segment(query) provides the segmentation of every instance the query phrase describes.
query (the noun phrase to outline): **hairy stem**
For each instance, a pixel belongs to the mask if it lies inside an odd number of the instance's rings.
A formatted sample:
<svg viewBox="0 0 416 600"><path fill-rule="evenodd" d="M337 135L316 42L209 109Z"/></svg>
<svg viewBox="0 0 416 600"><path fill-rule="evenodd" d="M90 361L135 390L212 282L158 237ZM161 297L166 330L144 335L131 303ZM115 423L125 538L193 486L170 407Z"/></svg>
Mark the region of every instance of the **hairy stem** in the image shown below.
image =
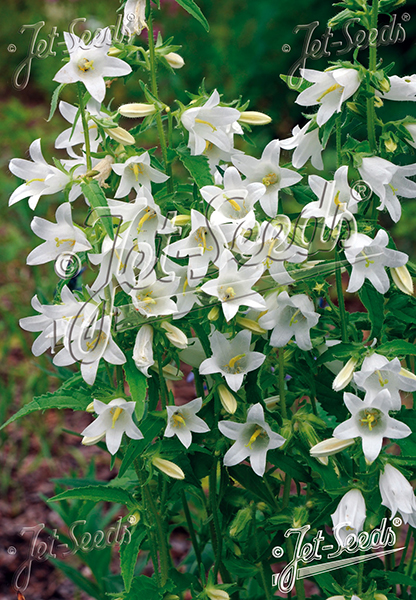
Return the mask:
<svg viewBox="0 0 416 600"><path fill-rule="evenodd" d="M78 88L79 106L80 110L85 143L86 163L87 171L91 171L92 169L91 154L90 141L86 111L83 98L85 90L83 84L80 82L78 82Z"/></svg>
<svg viewBox="0 0 416 600"><path fill-rule="evenodd" d="M338 250L336 250L336 261L335 272L337 295L339 308L342 342L348 342L348 336L347 325L346 312L343 292L342 283L341 264L340 259L340 255Z"/></svg>
<svg viewBox="0 0 416 600"><path fill-rule="evenodd" d="M287 410L285 394L285 383L284 360L284 348L278 348L279 366L279 386L280 404L282 417L286 420L288 415Z"/></svg>

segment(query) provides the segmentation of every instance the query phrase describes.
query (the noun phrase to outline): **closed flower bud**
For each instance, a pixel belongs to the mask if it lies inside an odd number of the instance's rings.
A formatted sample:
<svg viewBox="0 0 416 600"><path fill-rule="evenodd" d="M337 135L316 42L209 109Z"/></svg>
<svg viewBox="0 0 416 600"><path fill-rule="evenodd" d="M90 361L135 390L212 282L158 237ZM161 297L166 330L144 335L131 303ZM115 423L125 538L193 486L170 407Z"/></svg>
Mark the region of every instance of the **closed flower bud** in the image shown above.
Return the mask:
<svg viewBox="0 0 416 600"><path fill-rule="evenodd" d="M354 439L339 440L335 438L330 438L321 442L320 442L314 446L310 449L310 455L316 458L325 457L337 454L337 453L342 451L346 448L354 444Z"/></svg>
<svg viewBox="0 0 416 600"><path fill-rule="evenodd" d="M399 375L409 378L416 381L416 375L414 374L410 371L404 368L401 368Z"/></svg>
<svg viewBox="0 0 416 600"><path fill-rule="evenodd" d="M251 125L265 125L271 122L272 118L262 112L254 111L242 111L238 120L243 123Z"/></svg>
<svg viewBox="0 0 416 600"><path fill-rule="evenodd" d="M122 116L130 118L136 118L145 117L153 114L157 111L156 107L152 104L138 103L129 103L123 105L119 107L118 111Z"/></svg>
<svg viewBox="0 0 416 600"><path fill-rule="evenodd" d="M94 402L92 402L85 408L86 412L91 413L95 412L94 406Z"/></svg>
<svg viewBox="0 0 416 600"><path fill-rule="evenodd" d="M386 596L383 594L376 593L374 596L375 600L388 600Z"/></svg>
<svg viewBox="0 0 416 600"><path fill-rule="evenodd" d="M217 388L221 403L224 409L230 414L234 414L237 408L237 402L234 396L223 383Z"/></svg>
<svg viewBox="0 0 416 600"><path fill-rule="evenodd" d="M236 320L239 325L245 329L246 329L254 333L261 334L267 333L265 332L267 331L263 329L258 323L258 322L248 318L244 317L237 317Z"/></svg>
<svg viewBox="0 0 416 600"><path fill-rule="evenodd" d="M229 600L230 596L229 595L226 591L213 587L215 586L210 586L206 588L205 587L205 592L209 599L212 600Z"/></svg>
<svg viewBox="0 0 416 600"><path fill-rule="evenodd" d="M390 270L393 280L397 287L403 292L408 295L413 295L414 290L412 278L406 266L404 265L399 267L392 267Z"/></svg>
<svg viewBox="0 0 416 600"><path fill-rule="evenodd" d="M269 397L264 400L266 407L269 411L271 411L275 409L280 401L280 396L278 395L274 395L276 396Z"/></svg>
<svg viewBox="0 0 416 600"><path fill-rule="evenodd" d="M178 54L174 52L167 53L164 57L172 68L177 69L178 69L183 67L185 63L183 58Z"/></svg>
<svg viewBox="0 0 416 600"><path fill-rule="evenodd" d="M161 471L170 477L181 480L185 478L185 474L179 466L169 460L163 459L159 457L155 457L152 461L152 464Z"/></svg>
<svg viewBox="0 0 416 600"><path fill-rule="evenodd" d="M218 319L220 312L219 308L218 306L214 306L210 311L208 314L208 320L210 321L214 321Z"/></svg>
<svg viewBox="0 0 416 600"><path fill-rule="evenodd" d="M188 345L188 341L186 335L177 327L173 325L167 321L163 321L161 324L161 328L165 330L166 336L173 345L178 348L184 350Z"/></svg>
<svg viewBox="0 0 416 600"><path fill-rule="evenodd" d="M174 226L183 226L187 225L191 223L191 216L189 215L176 215L171 221Z"/></svg>
<svg viewBox="0 0 416 600"><path fill-rule="evenodd" d="M112 172L112 165L114 162L114 158L110 155L106 155L96 166L95 164L94 170L98 173L92 178L97 180L100 186L104 185L106 180Z"/></svg>
<svg viewBox="0 0 416 600"><path fill-rule="evenodd" d="M397 148L397 143L391 138L385 140L384 143L386 150L391 153L395 152L395 151Z"/></svg>
<svg viewBox="0 0 416 600"><path fill-rule="evenodd" d="M109 51L108 51L107 55L113 57L118 57L123 51L124 50L114 47L110 47Z"/></svg>
<svg viewBox="0 0 416 600"><path fill-rule="evenodd" d="M335 391L340 391L348 385L352 379L354 372L355 366L357 365L358 359L353 357L351 357L338 374L334 380L332 386Z"/></svg>
<svg viewBox="0 0 416 600"><path fill-rule="evenodd" d="M126 130L120 127L108 129L105 130L108 135L116 141L123 145L131 145L135 143L134 137Z"/></svg>
<svg viewBox="0 0 416 600"><path fill-rule="evenodd" d="M297 529L297 528L301 527L306 524L307 524L309 514L307 508L304 506L298 506L294 508L293 515L293 527Z"/></svg>
<svg viewBox="0 0 416 600"><path fill-rule="evenodd" d="M164 596L164 600L180 600L180 597L178 595L172 594L168 594Z"/></svg>
<svg viewBox="0 0 416 600"><path fill-rule="evenodd" d="M95 436L91 437L85 436L82 438L81 443L86 446L89 446L94 445L100 441L105 437L106 433L107 432L103 432L102 434Z"/></svg>
<svg viewBox="0 0 416 600"><path fill-rule="evenodd" d="M233 520L229 530L230 536L237 539L242 536L245 532L247 534L252 521L252 513L250 507L246 507L239 510Z"/></svg>
<svg viewBox="0 0 416 600"><path fill-rule="evenodd" d="M379 83L380 90L384 93L385 93L390 91L390 83L387 77L384 77Z"/></svg>
<svg viewBox="0 0 416 600"><path fill-rule="evenodd" d="M384 104L381 98L377 97L374 97L374 106L377 108L379 108L383 106Z"/></svg>

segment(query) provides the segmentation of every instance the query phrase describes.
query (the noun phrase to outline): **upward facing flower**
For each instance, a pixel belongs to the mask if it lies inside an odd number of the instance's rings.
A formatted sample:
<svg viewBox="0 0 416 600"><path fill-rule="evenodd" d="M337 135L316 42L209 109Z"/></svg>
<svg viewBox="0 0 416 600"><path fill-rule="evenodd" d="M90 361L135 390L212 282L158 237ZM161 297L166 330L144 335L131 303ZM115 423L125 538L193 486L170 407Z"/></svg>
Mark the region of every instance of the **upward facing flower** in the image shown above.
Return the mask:
<svg viewBox="0 0 416 600"><path fill-rule="evenodd" d="M130 438L138 440L144 437L133 421L132 416L136 402L128 402L121 398L111 400L108 404L95 399L94 402L94 410L99 415L97 419L82 431L82 435L88 438L94 438L106 435L106 444L110 453L114 455L120 447L122 437L124 432Z"/></svg>
<svg viewBox="0 0 416 600"><path fill-rule="evenodd" d="M336 427L333 433L334 437L343 440L358 437L362 438L363 451L366 459L370 462L373 462L379 454L382 446L383 438L401 439L406 437L411 434L411 429L405 424L390 417L388 413L391 408L391 398L389 390L383 390L372 398L367 397L363 400L351 393L344 393L344 402L352 416L350 419L342 423Z"/></svg>
<svg viewBox="0 0 416 600"><path fill-rule="evenodd" d="M232 390L236 392L241 387L243 380L245 374L258 368L265 360L265 355L259 352L250 352L251 334L248 330L242 330L232 340L228 340L226 336L217 331L213 332L210 337L211 348L213 353L212 357L205 360L200 365L199 370L201 374L221 373L225 378L227 383Z"/></svg>
<svg viewBox="0 0 416 600"><path fill-rule="evenodd" d="M236 109L228 107L219 106L220 98L218 91L214 90L210 97L204 105L200 107L192 107L185 110L182 115L181 121L184 126L189 132L189 140L188 145L191 150L191 155L199 155L204 152L209 142L226 152L230 151L232 147L232 140L227 132L227 126L230 125L238 126L238 133L242 133L242 129L237 122L240 116L240 112Z"/></svg>
<svg viewBox="0 0 416 600"><path fill-rule="evenodd" d="M108 56L107 54L110 48L112 41L110 28L107 27L97 34L89 44L83 44L81 39L73 33L64 32L64 38L71 59L56 74L54 80L60 83L74 83L79 81L83 83L93 98L99 102L104 100L106 88L105 84L104 77L119 77L129 74L132 70L130 66L125 62L117 58Z"/></svg>
<svg viewBox="0 0 416 600"><path fill-rule="evenodd" d="M300 93L295 102L305 107L321 104L317 114L317 122L320 127L328 121L333 114L341 111L342 103L352 96L356 92L360 85L361 80L357 70L352 68L337 68L322 72L310 69L301 69L301 75L308 81L313 83L313 85Z"/></svg>
<svg viewBox="0 0 416 600"><path fill-rule="evenodd" d="M250 407L247 416L246 423L238 423L231 421L222 421L218 423L219 430L227 437L236 441L224 456L224 465L229 466L235 465L250 457L250 463L254 472L261 477L264 475L266 464L266 456L268 450L277 448L283 445L286 440L282 436L272 431L269 425L265 422L263 407L258 403Z"/></svg>
<svg viewBox="0 0 416 600"><path fill-rule="evenodd" d="M202 406L202 398L198 398L180 406L167 406L168 419L168 423L164 433L165 437L172 437L176 435L184 446L188 449L192 441L192 432L199 433L204 433L210 430L206 423L199 417L195 416Z"/></svg>

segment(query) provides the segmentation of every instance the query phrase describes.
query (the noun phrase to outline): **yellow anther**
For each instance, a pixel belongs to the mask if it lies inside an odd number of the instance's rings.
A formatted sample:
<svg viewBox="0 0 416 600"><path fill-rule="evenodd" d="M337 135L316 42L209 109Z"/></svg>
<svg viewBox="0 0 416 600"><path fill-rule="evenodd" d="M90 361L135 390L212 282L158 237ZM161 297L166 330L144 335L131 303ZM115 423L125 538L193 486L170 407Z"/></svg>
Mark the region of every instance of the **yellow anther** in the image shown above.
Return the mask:
<svg viewBox="0 0 416 600"><path fill-rule="evenodd" d="M141 301L147 304L156 304L156 300L149 296L145 296Z"/></svg>
<svg viewBox="0 0 416 600"><path fill-rule="evenodd" d="M267 256L265 260L265 264L267 268L271 268L270 267L272 263L271 254L277 241L277 238L273 238L275 239L270 240L270 242L268 251Z"/></svg>
<svg viewBox="0 0 416 600"><path fill-rule="evenodd" d="M262 179L262 183L267 187L278 182L278 177L276 173L270 173Z"/></svg>
<svg viewBox="0 0 416 600"><path fill-rule="evenodd" d="M89 61L85 58L82 58L78 63L78 67L82 72L86 72L90 70L94 70L94 67L92 66L94 62L93 60Z"/></svg>
<svg viewBox="0 0 416 600"><path fill-rule="evenodd" d="M70 242L71 246L74 246L75 244L75 240L73 239L60 239L57 237L55 238L56 246L57 247L58 247L62 244L68 242Z"/></svg>
<svg viewBox="0 0 416 600"><path fill-rule="evenodd" d="M188 286L188 280L186 277L183 287L183 291L182 292L184 296L185 294L186 289Z"/></svg>
<svg viewBox="0 0 416 600"><path fill-rule="evenodd" d="M257 426L249 441L247 445L246 443L246 447L248 447L251 449L252 449L252 445L260 435L264 433L264 431L262 428L258 427Z"/></svg>
<svg viewBox="0 0 416 600"><path fill-rule="evenodd" d="M228 366L232 369L234 368L236 363L244 357L245 357L245 354L241 354L234 357L229 361Z"/></svg>
<svg viewBox="0 0 416 600"><path fill-rule="evenodd" d="M328 88L317 100L318 103L328 94L338 89L342 88L343 87L339 84L334 84L334 85Z"/></svg>
<svg viewBox="0 0 416 600"><path fill-rule="evenodd" d="M374 260L370 260L363 250L361 253L365 258L366 262L365 263L365 267L367 268L371 265L369 264L374 264Z"/></svg>
<svg viewBox="0 0 416 600"><path fill-rule="evenodd" d="M236 211L240 211L241 209L240 205L233 199L227 198L226 198L227 200L232 206Z"/></svg>
<svg viewBox="0 0 416 600"><path fill-rule="evenodd" d="M186 421L185 420L181 415L180 413L177 413L172 415L173 425L175 427L183 425L186 425Z"/></svg>
<svg viewBox="0 0 416 600"><path fill-rule="evenodd" d="M381 386L384 387L384 385L387 385L389 381L387 380L389 379L383 379L382 375L381 374L380 370L376 370L377 376L378 374L378 379Z"/></svg>
<svg viewBox="0 0 416 600"><path fill-rule="evenodd" d="M106 334L103 332L99 333L101 334L95 336L92 341L86 343L86 348L89 350L94 350L99 343L106 339Z"/></svg>
<svg viewBox="0 0 416 600"><path fill-rule="evenodd" d="M116 427L115 426L115 424L120 415L123 411L124 410L120 407L115 408L115 412L112 408L111 411L110 411L113 416L112 419L112 428Z"/></svg>
<svg viewBox="0 0 416 600"><path fill-rule="evenodd" d="M130 165L132 169L136 179L137 182L138 180L139 174L143 174L143 170L142 165L137 163L132 163L134 164Z"/></svg>
<svg viewBox="0 0 416 600"><path fill-rule="evenodd" d="M366 423L367 424L370 431L372 431L373 427L377 424L380 413L381 412L376 409L375 410L369 411L370 410L365 410L365 418L360 419L360 421L363 427Z"/></svg>
<svg viewBox="0 0 416 600"><path fill-rule="evenodd" d="M340 195L340 191L337 191L337 192L334 198L334 204L339 207L340 205L339 197Z"/></svg>
<svg viewBox="0 0 416 600"><path fill-rule="evenodd" d="M199 242L198 247L203 248L203 255L207 249L209 251L213 250L213 246L207 246L206 241L206 233L205 229L201 227L197 230L196 237L197 240L202 240L202 244L200 243Z"/></svg>
<svg viewBox="0 0 416 600"><path fill-rule="evenodd" d="M206 141L206 144L204 152L206 152L212 149L213 147L213 146L212 142Z"/></svg>
<svg viewBox="0 0 416 600"><path fill-rule="evenodd" d="M388 184L392 191L395 196L396 194L396 193L398 190L398 188L394 188L392 184L390 183Z"/></svg>
<svg viewBox="0 0 416 600"><path fill-rule="evenodd" d="M295 320L296 316L300 313L300 309L298 309L293 315L289 323L289 326L293 326L292 325L297 323L298 321L299 320Z"/></svg>
<svg viewBox="0 0 416 600"><path fill-rule="evenodd" d="M152 218L155 216L155 212L152 210L148 208L147 208L145 213L138 223L137 231L139 234L143 225L147 220Z"/></svg>
<svg viewBox="0 0 416 600"><path fill-rule="evenodd" d="M45 180L43 177L43 179L41 178L33 178L33 179L26 181L26 185L28 185L33 182L37 181L42 182L46 181Z"/></svg>
<svg viewBox="0 0 416 600"><path fill-rule="evenodd" d="M233 288L230 286L225 290L225 294L223 298L223 301L226 301L231 299L235 297L236 294Z"/></svg>
<svg viewBox="0 0 416 600"><path fill-rule="evenodd" d="M211 122L206 121L196 118L195 121L195 123L198 123L207 125L212 128L213 131L215 131L218 129L210 123Z"/></svg>

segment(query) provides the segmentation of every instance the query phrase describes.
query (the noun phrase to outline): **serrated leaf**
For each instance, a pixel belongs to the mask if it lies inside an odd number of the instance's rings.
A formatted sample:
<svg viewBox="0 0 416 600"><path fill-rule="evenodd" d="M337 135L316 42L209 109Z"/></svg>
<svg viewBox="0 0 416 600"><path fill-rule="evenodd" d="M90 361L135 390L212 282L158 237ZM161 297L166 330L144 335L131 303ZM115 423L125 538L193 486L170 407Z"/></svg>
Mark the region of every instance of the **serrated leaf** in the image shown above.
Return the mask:
<svg viewBox="0 0 416 600"><path fill-rule="evenodd" d="M55 89L52 95L51 102L50 112L48 117L47 122L50 122L54 115L56 110L60 94L63 89L67 84L65 83L60 83Z"/></svg>
<svg viewBox="0 0 416 600"><path fill-rule="evenodd" d="M371 333L371 337L376 338L380 337L380 335L384 321L384 296L377 291L372 284L366 281L358 293L361 301L367 310L372 326Z"/></svg>
<svg viewBox="0 0 416 600"><path fill-rule="evenodd" d="M92 208L96 210L96 212L100 219L106 232L112 241L114 238L114 233L111 213L107 203L107 199L97 180L93 180L88 182L83 182L81 185L82 192L88 200Z"/></svg>
<svg viewBox="0 0 416 600"><path fill-rule="evenodd" d="M126 377L127 382L129 386L132 399L136 403L135 412L137 419L140 421L144 414L146 393L148 385L147 379L143 373L137 369L137 368L132 357L132 353L130 351L129 353L125 353L127 360L123 367Z"/></svg>
<svg viewBox="0 0 416 600"><path fill-rule="evenodd" d="M133 496L127 491L121 488L112 487L101 485L96 486L90 486L68 490L65 491L49 499L48 502L52 502L70 499L75 499L88 500L96 502L102 501L113 502L127 505L133 507L135 503Z"/></svg>
<svg viewBox="0 0 416 600"><path fill-rule="evenodd" d="M404 340L396 339L385 343L377 347L377 353L388 355L401 356L412 355L416 355L416 345Z"/></svg>
<svg viewBox="0 0 416 600"><path fill-rule="evenodd" d="M191 155L189 149L182 146L176 149L179 158L184 166L187 170L198 187L201 188L207 185L214 185L214 180L212 174L211 174L207 157L202 155L194 156Z"/></svg>
<svg viewBox="0 0 416 600"><path fill-rule="evenodd" d="M132 586L129 595L129 600L159 600L161 594L156 583L153 578L148 577L141 575L133 580Z"/></svg>
<svg viewBox="0 0 416 600"><path fill-rule="evenodd" d="M209 24L207 20L200 9L197 5L193 0L175 0L176 2L198 21L199 21L204 28L208 32L209 30Z"/></svg>
<svg viewBox="0 0 416 600"><path fill-rule="evenodd" d="M148 533L145 528L139 524L131 533L131 539L129 543L121 545L119 553L120 555L120 560L121 572L126 592L130 592L130 590L133 578L139 550L142 542Z"/></svg>
<svg viewBox="0 0 416 600"><path fill-rule="evenodd" d="M385 571L373 569L369 575L370 579L372 577L377 578L382 577L386 579L391 585L401 585L413 587L416 587L416 580L402 573L391 571Z"/></svg>

